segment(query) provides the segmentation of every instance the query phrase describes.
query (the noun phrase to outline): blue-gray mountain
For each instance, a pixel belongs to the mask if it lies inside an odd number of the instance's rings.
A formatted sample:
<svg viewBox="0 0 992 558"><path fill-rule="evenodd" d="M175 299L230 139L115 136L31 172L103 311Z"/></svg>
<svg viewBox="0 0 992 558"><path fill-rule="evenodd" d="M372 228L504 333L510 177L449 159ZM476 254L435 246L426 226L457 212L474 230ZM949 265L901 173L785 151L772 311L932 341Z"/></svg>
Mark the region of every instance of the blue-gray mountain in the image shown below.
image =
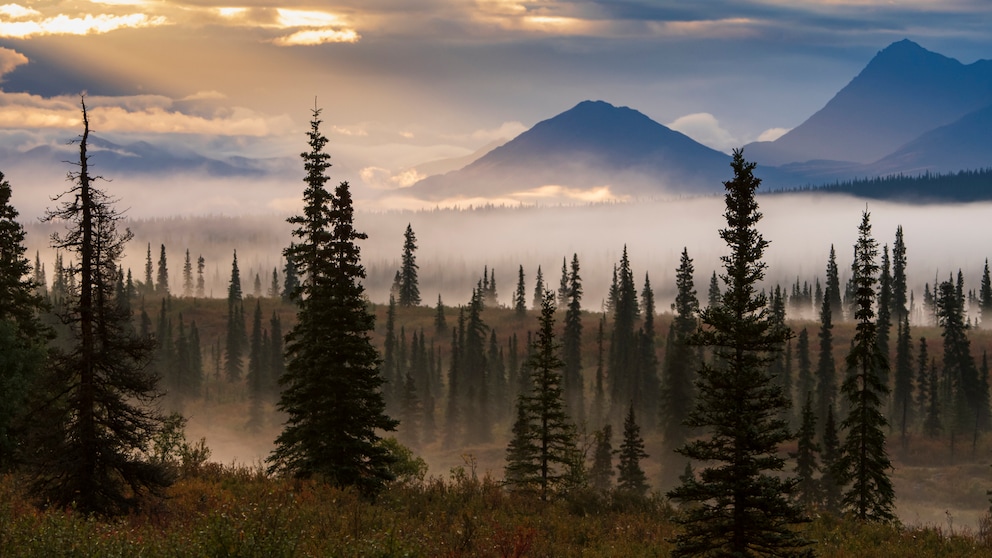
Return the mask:
<svg viewBox="0 0 992 558"><path fill-rule="evenodd" d="M774 142L754 142L744 147L745 157L759 164L757 172L770 189L791 188L861 178L898 174L945 173L992 167L992 61L982 60L967 65L927 50L912 41L902 40L878 52L865 69L810 118ZM455 197L492 197L525 191L551 184L579 188L610 184L613 194L641 197L722 192L722 183L729 175L729 156L708 148L628 107L616 107L601 101L587 101L540 124L460 170L426 178L411 188L412 195L433 200ZM956 199L953 189L940 192L906 192L912 198ZM968 198L975 199L973 184Z"/></svg>

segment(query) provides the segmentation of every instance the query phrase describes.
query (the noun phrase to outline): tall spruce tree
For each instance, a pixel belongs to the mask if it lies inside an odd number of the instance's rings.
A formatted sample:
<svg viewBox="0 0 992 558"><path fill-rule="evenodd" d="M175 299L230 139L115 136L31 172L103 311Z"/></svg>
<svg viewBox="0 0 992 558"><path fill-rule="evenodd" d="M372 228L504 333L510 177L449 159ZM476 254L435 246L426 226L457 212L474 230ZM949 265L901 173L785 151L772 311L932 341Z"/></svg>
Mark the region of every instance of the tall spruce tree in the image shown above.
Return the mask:
<svg viewBox="0 0 992 558"><path fill-rule="evenodd" d="M584 388L582 374L582 338L583 332L581 300L583 295L582 280L579 274L580 269L579 260L577 254L573 254L565 294L566 313L564 318L563 345L563 385L567 409L574 423L582 424L585 420L585 407Z"/></svg>
<svg viewBox="0 0 992 558"><path fill-rule="evenodd" d="M320 132L320 109L314 109L308 138L310 150L302 154L305 170L304 213L290 218L298 242L284 253L304 278L294 298L297 305L297 322L287 336L287 368L279 382L282 392L277 408L288 417L269 460L269 471L292 475L298 478L320 477L337 486L355 486L366 494L376 494L394 476L390 468L396 459L380 442L379 431L393 431L398 423L386 415L381 389L383 381L379 374L380 358L369 337L374 328L374 315L369 311L361 281L366 276L356 241L368 237L354 229L354 212L349 184L342 181L331 194L326 188L330 156L324 150L328 139Z"/></svg>
<svg viewBox="0 0 992 558"><path fill-rule="evenodd" d="M142 291L143 294L151 296L151 295L155 294L155 287L153 274L154 270L150 244L148 242L146 250L146 256L144 280Z"/></svg>
<svg viewBox="0 0 992 558"><path fill-rule="evenodd" d="M0 391L3 395L0 399L0 472L5 472L16 464L18 448L23 446L23 428L29 419L27 400L36 377L41 373L46 357L45 344L50 333L38 317L44 306L42 283L44 279L38 253L34 269L34 279L29 279L31 268L26 254L24 227L17 221L18 211L11 205L12 187L0 172Z"/></svg>
<svg viewBox="0 0 992 558"><path fill-rule="evenodd" d="M517 316L521 318L526 316L527 307L526 300L526 292L524 270L521 264L518 271L518 280L514 296L514 309Z"/></svg>
<svg viewBox="0 0 992 558"><path fill-rule="evenodd" d="M594 433L595 442L593 456L593 462L589 472L589 484L592 489L601 493L607 493L612 487L612 478L614 474L612 460L615 452L612 446L612 427L608 423Z"/></svg>
<svg viewBox="0 0 992 558"><path fill-rule="evenodd" d="M281 293L282 300L286 302L294 301L298 294L300 287L300 282L296 265L291 259L287 259L284 268L284 272L283 289ZM288 250L292 251L295 246L291 243Z"/></svg>
<svg viewBox="0 0 992 558"><path fill-rule="evenodd" d="M555 293L548 291L542 303L537 337L531 349L530 364L530 388L527 394L519 396L513 439L507 453L506 478L513 488L534 487L542 500L547 500L555 493L567 489L577 459L575 426L569 420L565 407L561 373L564 363L559 356L560 346L555 337Z"/></svg>
<svg viewBox="0 0 992 558"><path fill-rule="evenodd" d="M890 359L890 335L892 324L892 285L891 262L889 255L888 245L884 245L882 251L877 302L877 314L876 321L879 351L888 359ZM888 387L891 385L887 373L882 378L883 384Z"/></svg>
<svg viewBox="0 0 992 558"><path fill-rule="evenodd" d="M536 310L541 310L545 288L541 266L538 266L536 275L535 284L532 307Z"/></svg>
<svg viewBox="0 0 992 558"><path fill-rule="evenodd" d="M708 291L707 305L710 307L718 306L721 302L722 296L716 271L713 271L710 280Z"/></svg>
<svg viewBox="0 0 992 558"><path fill-rule="evenodd" d="M693 261L684 247L676 274L677 292L673 309L675 314L671 325L663 367L661 394L661 425L664 448L662 460L664 486L673 485L680 471L681 460L674 459L673 452L684 444L690 433L684 422L693 406L695 394L694 384L695 372L699 365L698 352L690 341L698 326L699 303L693 280Z"/></svg>
<svg viewBox="0 0 992 558"><path fill-rule="evenodd" d="M849 373L842 386L842 393L846 396L850 410L848 417L841 424L846 433L839 468L843 473L842 481L850 486L843 499L843 506L861 520L887 522L895 520L893 509L894 491L888 473L892 468L885 445L885 430L888 424L880 408L889 391L883 381L889 367L887 357L879 350L874 307L876 302L879 267L876 261L878 254L877 242L872 238L869 213L865 210L859 229L859 234L855 249L856 258L854 278L856 310L854 317L857 323L851 350L846 360Z"/></svg>
<svg viewBox="0 0 992 558"><path fill-rule="evenodd" d="M68 175L73 185L59 197L60 207L47 213L47 221L65 223L66 230L53 236L53 247L76 256L67 271L75 280L61 317L72 335L67 348L56 357L40 393L39 407L32 416L34 427L29 458L32 467L32 491L45 505L72 506L83 513L114 514L128 511L145 493L156 492L171 481L164 467L146 459L150 441L161 429L164 419L151 404L158 397L157 378L146 369L153 349L153 340L135 334L130 313L117 304L115 289L118 277L118 265L131 231L120 232L116 227L122 217L112 205L112 198L93 183L98 179L91 172L88 150L89 122L84 101L82 105L83 133L79 141L80 154L77 169Z"/></svg>
<svg viewBox="0 0 992 558"><path fill-rule="evenodd" d="M447 329L447 324L444 307L442 301L441 295L439 293L436 306L434 318L435 334L440 335L446 333Z"/></svg>
<svg viewBox="0 0 992 558"><path fill-rule="evenodd" d="M982 416L980 401L981 386L976 364L970 350L970 341L967 335L962 302L955 285L949 280L939 284L939 295L937 299L938 315L938 322L942 329L943 345L943 370L946 380L947 403L952 405L942 405L947 410L953 409L953 414L947 412L947 425L952 427L952 435L970 432L975 428L984 429L985 425L977 422L976 417Z"/></svg>
<svg viewBox="0 0 992 558"><path fill-rule="evenodd" d="M825 419L828 409L834 406L836 402L836 366L833 354L833 308L840 305L831 302L836 300L834 288L839 289L839 285L828 279L827 288L822 299L820 315L819 345L816 378L816 405L817 417ZM832 272L836 274L836 265L834 259L834 250L832 245L827 267L827 275L829 279Z"/></svg>
<svg viewBox="0 0 992 558"><path fill-rule="evenodd" d="M908 442L908 430L913 418L913 382L912 353L912 342L908 314L905 314L897 329L897 338L894 368L893 402L890 422L898 427L902 444L904 448Z"/></svg>
<svg viewBox="0 0 992 558"><path fill-rule="evenodd" d="M992 322L992 280L990 277L988 259L986 258L980 285L979 298L979 303L980 317L982 322L987 320Z"/></svg>
<svg viewBox="0 0 992 558"><path fill-rule="evenodd" d="M190 256L189 249L186 249L185 258L183 268L183 297L191 297L193 294L193 286L192 263Z"/></svg>
<svg viewBox="0 0 992 558"><path fill-rule="evenodd" d="M416 237L409 222L404 233L404 242L401 262L400 279L398 298L398 302L401 307L419 306L421 302L419 287L418 271L419 267L416 263L416 257L415 253L417 248Z"/></svg>
<svg viewBox="0 0 992 558"><path fill-rule="evenodd" d="M236 249L233 255L231 277L229 282L227 304L228 302L227 329L225 347L225 370L227 381L236 382L241 379L243 370L243 361L247 343L247 334L244 317L243 296Z"/></svg>
<svg viewBox="0 0 992 558"><path fill-rule="evenodd" d="M675 538L674 556L711 555L799 555L808 542L791 526L803 520L800 510L790 501L795 482L780 475L785 463L779 453L780 445L793 438L780 414L790 404L780 388L769 376L766 368L790 336L790 331L773 327L765 296L756 291L767 267L762 258L768 243L755 228L761 217L754 195L761 181L753 175L755 164L745 161L741 149L733 152L734 179L725 182L727 227L719 231L731 252L723 258L726 288L720 305L700 312L704 326L694 339L696 345L713 348L714 363L701 365L697 385L697 401L686 422L688 426L702 429L703 436L680 447L678 452L703 466L698 479L688 479L668 495L684 503L700 503L704 505L689 506L680 522L683 530Z"/></svg>
<svg viewBox="0 0 992 558"><path fill-rule="evenodd" d="M796 491L796 498L799 504L807 509L815 507L821 500L820 485L815 476L819 470L817 462L817 456L820 452L820 446L816 442L816 417L813 410L813 402L811 391L807 396L801 412L801 423L798 435L797 451L789 456L796 460L795 471L797 480Z"/></svg>
<svg viewBox="0 0 992 558"><path fill-rule="evenodd" d="M829 305L830 313L833 320L838 322L843 320L843 306L841 296L839 273L836 258L835 247L831 245L826 271L826 284L824 290L824 297Z"/></svg>
<svg viewBox="0 0 992 558"><path fill-rule="evenodd" d="M902 225L897 225L892 252L892 294L890 300L892 319L898 323L908 316L908 291L906 271L907 265L907 257Z"/></svg>
<svg viewBox="0 0 992 558"><path fill-rule="evenodd" d="M643 400L649 394L636 392L637 337L635 327L638 316L638 307L637 294L626 246L624 246L617 276L617 296L614 309L613 327L610 342L607 376L611 381L610 388L610 399L611 416L619 417L627 403L633 400L637 409L642 409Z"/></svg>
<svg viewBox="0 0 992 558"><path fill-rule="evenodd" d="M824 510L832 515L839 515L842 509L844 481L845 476L841 463L842 451L832 406L828 408L820 446L822 450L821 457L821 470L822 474L819 482Z"/></svg>
<svg viewBox="0 0 992 558"><path fill-rule="evenodd" d="M201 254L197 259L196 295L199 299L205 297L205 281L204 277L205 259Z"/></svg>
<svg viewBox="0 0 992 558"><path fill-rule="evenodd" d="M812 366L808 330L804 327L800 332L798 336L796 349L797 357L797 395L800 400L804 399L806 395L812 395L814 392L814 379L812 375Z"/></svg>
<svg viewBox="0 0 992 558"><path fill-rule="evenodd" d="M155 287L155 292L157 295L166 297L170 295L167 260L165 247L163 243L160 248L160 254L158 262L157 275L157 279Z"/></svg>
<svg viewBox="0 0 992 558"><path fill-rule="evenodd" d="M252 433L258 433L264 425L263 409L264 395L268 364L264 357L261 302L257 299L253 315L249 344L249 353L248 366L246 378L248 387L249 407L249 417L245 428Z"/></svg>
<svg viewBox="0 0 992 558"><path fill-rule="evenodd" d="M642 324L637 336L637 353L635 365L635 393L642 394L639 399L640 407L643 416L655 418L659 416L658 397L661 393L656 346L655 313L654 294L647 272L641 298L644 317ZM648 424L652 427L657 423L652 419Z"/></svg>
<svg viewBox="0 0 992 558"><path fill-rule="evenodd" d="M622 492L640 497L646 495L648 489L647 478L640 464L641 460L649 457L644 448L644 441L640 434L640 428L636 421L634 406L631 402L624 423L623 439L618 454L619 459L618 470L617 490Z"/></svg>

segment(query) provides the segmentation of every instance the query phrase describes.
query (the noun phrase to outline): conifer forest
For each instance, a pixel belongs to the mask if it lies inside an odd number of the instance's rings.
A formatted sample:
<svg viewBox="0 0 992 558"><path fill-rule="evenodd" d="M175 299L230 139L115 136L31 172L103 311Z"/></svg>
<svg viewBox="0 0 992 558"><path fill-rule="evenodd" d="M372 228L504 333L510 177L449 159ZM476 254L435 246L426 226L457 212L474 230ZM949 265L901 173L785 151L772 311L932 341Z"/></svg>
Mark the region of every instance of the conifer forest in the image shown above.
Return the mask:
<svg viewBox="0 0 992 558"><path fill-rule="evenodd" d="M247 233L258 221L131 220L122 197L91 163L86 98L66 184L52 184L52 204L41 223L23 221L10 200L18 185L0 176L0 556L992 556L992 408L988 354L992 349L992 285L987 253L934 270L901 225L889 230L874 224L891 206L869 202L836 242L803 247L816 266L789 266L763 228L774 200L803 192L764 194L761 172L742 149L735 150L719 196L711 198L707 249L651 238L672 264L662 269L617 237L609 257L578 245L542 265L477 248L470 261L454 254L435 262L409 211L372 215L357 211L349 183L335 180L324 117L318 107L300 138L301 210ZM389 220L399 235L373 239L365 224ZM525 208L487 207L462 210L479 215L537 211ZM525 234L538 251L543 232L490 230L488 235ZM368 256L372 242L392 247L392 254Z"/></svg>

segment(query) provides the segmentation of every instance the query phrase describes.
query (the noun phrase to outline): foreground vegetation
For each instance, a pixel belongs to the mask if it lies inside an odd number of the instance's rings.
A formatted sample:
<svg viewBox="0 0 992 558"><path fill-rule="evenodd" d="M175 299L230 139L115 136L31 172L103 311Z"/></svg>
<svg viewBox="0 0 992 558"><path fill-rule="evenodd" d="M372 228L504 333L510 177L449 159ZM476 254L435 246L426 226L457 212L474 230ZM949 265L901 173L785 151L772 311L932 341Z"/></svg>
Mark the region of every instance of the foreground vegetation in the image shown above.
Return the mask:
<svg viewBox="0 0 992 558"><path fill-rule="evenodd" d="M453 469L447 479L434 478L393 484L373 501L362 498L357 491L337 489L318 482L268 478L261 469L209 464L189 472L167 491L164 499L146 501L136 512L112 521L100 521L69 510L39 510L29 502L16 476L0 476L0 556L267 556L474 556L491 557L554 556L667 556L679 512L658 496L642 499L608 498L584 491L550 503L511 494L489 478L476 478L461 468ZM824 515L804 529L819 557L877 556L884 557L992 556L992 537L987 533L954 532L944 527L904 527L839 520Z"/></svg>

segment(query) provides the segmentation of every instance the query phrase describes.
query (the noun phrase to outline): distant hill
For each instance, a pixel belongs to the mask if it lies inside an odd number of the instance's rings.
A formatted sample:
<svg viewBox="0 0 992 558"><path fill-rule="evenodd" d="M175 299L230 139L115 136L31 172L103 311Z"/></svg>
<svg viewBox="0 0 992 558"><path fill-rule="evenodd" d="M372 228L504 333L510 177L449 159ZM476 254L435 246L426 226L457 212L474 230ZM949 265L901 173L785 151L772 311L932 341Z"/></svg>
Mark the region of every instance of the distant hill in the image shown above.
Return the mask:
<svg viewBox="0 0 992 558"><path fill-rule="evenodd" d="M950 202L961 203L992 200L992 167L978 170L968 170L942 174L924 173L917 175L896 175L840 181L823 186L786 189L775 193L816 191L814 192L842 193L864 198L916 203Z"/></svg>
<svg viewBox="0 0 992 558"><path fill-rule="evenodd" d="M460 170L426 178L413 186L410 193L420 198L435 200L460 196L471 197L493 197L555 185L571 188L587 188L608 185L616 195L644 196L712 193L722 191L722 181L729 177L729 156L705 146L652 120L638 111L625 107L617 107L602 101L584 101L569 110L542 122Z"/></svg>
<svg viewBox="0 0 992 558"><path fill-rule="evenodd" d="M992 105L992 61L983 60L967 65L928 50L909 40L901 40L880 51L859 74L820 110L794 129L772 142L755 142L744 147L749 158L762 164L775 166L817 160L829 160L869 164L885 157L927 132L952 123L971 113Z"/></svg>

